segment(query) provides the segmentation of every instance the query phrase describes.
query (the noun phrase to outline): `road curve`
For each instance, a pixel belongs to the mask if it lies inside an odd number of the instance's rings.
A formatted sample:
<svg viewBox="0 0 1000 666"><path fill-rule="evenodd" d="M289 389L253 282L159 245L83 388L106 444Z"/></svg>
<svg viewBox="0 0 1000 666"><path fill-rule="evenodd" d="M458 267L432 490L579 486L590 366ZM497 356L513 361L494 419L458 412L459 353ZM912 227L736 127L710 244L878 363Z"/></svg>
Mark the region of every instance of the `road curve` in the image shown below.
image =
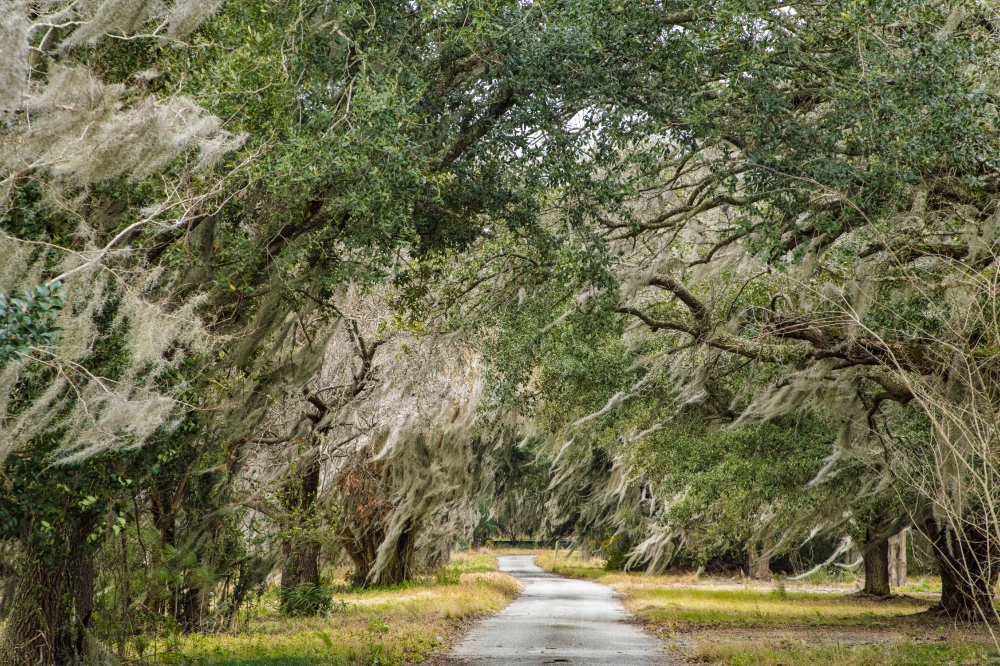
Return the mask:
<svg viewBox="0 0 1000 666"><path fill-rule="evenodd" d="M608 587L596 583L564 578L544 571L534 564L534 556L498 556L499 569L520 579L525 585L525 591L505 609L487 619L467 635L464 641L453 649L450 656L454 661L472 666L522 666L548 664L565 664L569 666L652 666L666 660L659 641L643 633L639 627L627 621L629 616Z"/></svg>

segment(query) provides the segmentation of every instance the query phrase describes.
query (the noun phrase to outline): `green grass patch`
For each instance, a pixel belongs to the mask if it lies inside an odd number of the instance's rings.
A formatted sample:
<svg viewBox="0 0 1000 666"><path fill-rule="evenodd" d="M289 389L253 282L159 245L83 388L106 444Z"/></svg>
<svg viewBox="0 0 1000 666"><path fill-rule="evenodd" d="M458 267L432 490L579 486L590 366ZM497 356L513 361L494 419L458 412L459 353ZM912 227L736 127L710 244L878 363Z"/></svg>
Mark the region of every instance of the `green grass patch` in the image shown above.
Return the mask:
<svg viewBox="0 0 1000 666"><path fill-rule="evenodd" d="M212 660L208 661L215 666L322 666L325 662L319 658L314 658L294 656L286 657L268 657L262 658ZM186 666L197 662L185 657L179 657L172 661L168 657L166 663L184 664Z"/></svg>
<svg viewBox="0 0 1000 666"><path fill-rule="evenodd" d="M909 579L906 586L897 590L901 594L924 593L940 593L941 589L941 580L939 576L922 576L916 579Z"/></svg>
<svg viewBox="0 0 1000 666"><path fill-rule="evenodd" d="M802 581L813 585L822 586L852 584L859 580L858 575L854 572L848 571L839 567L831 566L827 566L816 571L803 578Z"/></svg>
<svg viewBox="0 0 1000 666"><path fill-rule="evenodd" d="M460 569L462 573L481 573L497 571L497 564L496 557L492 554L473 551L461 551L452 554L451 566L454 566Z"/></svg>
<svg viewBox="0 0 1000 666"><path fill-rule="evenodd" d="M710 644L698 650L695 661L728 666L969 666L994 663L997 656L996 648L982 644L954 643L924 644L903 641L887 645L772 646L749 643L734 643Z"/></svg>
<svg viewBox="0 0 1000 666"><path fill-rule="evenodd" d="M840 595L794 592L777 593L752 590L720 590L679 588L635 587L628 595L628 605L642 618L674 630L687 630L710 627L745 627L763 625L800 625L804 626L833 625L888 626L902 616L912 615L926 610L931 604L921 600L902 599L890 602L873 602Z"/></svg>
<svg viewBox="0 0 1000 666"><path fill-rule="evenodd" d="M823 591L791 591L792 581L771 588L758 582L706 577L696 579L693 573L685 573L648 576L638 572L608 572L603 569L603 561L597 558L587 560L577 554L554 556L550 551L539 555L536 561L543 568L563 575L594 580L609 585L626 596L626 605L642 619L671 631L680 631L728 627L734 628L772 625L791 626L818 626L833 625L878 627L893 626L929 608L935 601L930 598L899 598L889 601L875 601L854 596L850 587L844 586L844 593L830 592L829 585L840 582L821 574L818 585ZM940 588L940 580L926 578L915 582L906 592L925 592ZM809 582L795 581L800 586Z"/></svg>

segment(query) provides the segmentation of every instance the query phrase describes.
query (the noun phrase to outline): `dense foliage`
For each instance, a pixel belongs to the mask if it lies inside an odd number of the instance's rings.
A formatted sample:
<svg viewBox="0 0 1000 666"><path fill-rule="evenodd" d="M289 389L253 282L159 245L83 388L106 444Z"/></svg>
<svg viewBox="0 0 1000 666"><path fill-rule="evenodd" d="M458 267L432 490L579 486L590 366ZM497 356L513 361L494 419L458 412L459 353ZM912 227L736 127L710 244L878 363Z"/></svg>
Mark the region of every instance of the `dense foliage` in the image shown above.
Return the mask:
<svg viewBox="0 0 1000 666"><path fill-rule="evenodd" d="M266 1L153 3L33 0L0 8L0 462L6 482L0 493L7 613L2 658L7 663L77 663L113 650L138 657L156 632L230 627L278 569L284 613L319 612L330 604L321 576L324 563L351 561L354 584L397 583L446 563L454 538L481 540L488 532L574 538L630 567L727 561L766 577L770 560L818 540L860 550L872 582L888 537L911 523L933 543L945 586L943 610L962 617L993 616L996 457L992 434L996 403L997 73L999 17L987 4L895 1L529 2Z"/></svg>

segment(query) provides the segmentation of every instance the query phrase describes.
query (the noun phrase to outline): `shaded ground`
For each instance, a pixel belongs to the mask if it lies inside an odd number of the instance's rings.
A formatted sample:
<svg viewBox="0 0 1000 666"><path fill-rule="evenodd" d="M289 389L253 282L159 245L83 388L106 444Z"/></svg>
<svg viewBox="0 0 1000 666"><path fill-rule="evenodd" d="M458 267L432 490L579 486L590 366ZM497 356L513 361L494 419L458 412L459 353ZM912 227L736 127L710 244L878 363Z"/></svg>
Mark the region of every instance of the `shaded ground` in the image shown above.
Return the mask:
<svg viewBox="0 0 1000 666"><path fill-rule="evenodd" d="M630 618L608 586L556 576L535 566L533 555L499 556L498 564L501 571L515 576L525 584L525 590L513 603L475 628L451 652L452 663L482 666L522 666L546 664L570 664L574 666L652 666L663 661L660 642L643 633L639 627L629 622Z"/></svg>

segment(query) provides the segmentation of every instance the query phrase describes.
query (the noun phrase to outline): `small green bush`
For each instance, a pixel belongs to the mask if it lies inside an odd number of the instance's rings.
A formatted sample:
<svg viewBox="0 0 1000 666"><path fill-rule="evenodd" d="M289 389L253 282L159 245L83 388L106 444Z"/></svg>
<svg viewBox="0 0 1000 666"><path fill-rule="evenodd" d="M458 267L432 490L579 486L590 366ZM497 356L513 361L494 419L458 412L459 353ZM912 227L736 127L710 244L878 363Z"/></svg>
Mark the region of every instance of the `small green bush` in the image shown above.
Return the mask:
<svg viewBox="0 0 1000 666"><path fill-rule="evenodd" d="M283 612L290 616L304 616L324 614L331 610L333 606L333 591L326 587L321 585L306 584L294 587L279 587L279 596Z"/></svg>
<svg viewBox="0 0 1000 666"><path fill-rule="evenodd" d="M628 558L628 554L631 549L631 545L625 540L616 536L603 548L603 553L605 557L605 570L610 571L624 571Z"/></svg>
<svg viewBox="0 0 1000 666"><path fill-rule="evenodd" d="M462 571L460 567L453 565L450 565L439 568L435 573L435 582L439 585L456 585L460 583L460 578Z"/></svg>

